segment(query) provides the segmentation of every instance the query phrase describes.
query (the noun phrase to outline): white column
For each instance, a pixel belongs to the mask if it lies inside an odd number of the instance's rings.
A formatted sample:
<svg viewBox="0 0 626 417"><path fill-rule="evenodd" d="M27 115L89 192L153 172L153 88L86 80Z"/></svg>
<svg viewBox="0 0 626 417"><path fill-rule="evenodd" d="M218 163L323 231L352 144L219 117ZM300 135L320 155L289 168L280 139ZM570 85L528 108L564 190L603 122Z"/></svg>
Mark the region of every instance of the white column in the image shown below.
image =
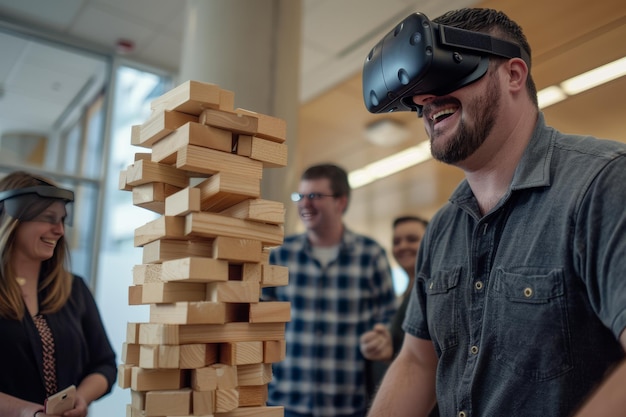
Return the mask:
<svg viewBox="0 0 626 417"><path fill-rule="evenodd" d="M286 229L293 220L293 208L289 201L288 195L297 185L299 173L292 173L290 167L295 159L297 144L297 123L299 103L299 92L301 21L301 0L187 0L185 30L181 52L179 83L189 80L213 83L235 93L235 106L285 119L287 123L287 142L290 162L287 168L264 169L262 187L263 198L285 202L287 210Z"/></svg>

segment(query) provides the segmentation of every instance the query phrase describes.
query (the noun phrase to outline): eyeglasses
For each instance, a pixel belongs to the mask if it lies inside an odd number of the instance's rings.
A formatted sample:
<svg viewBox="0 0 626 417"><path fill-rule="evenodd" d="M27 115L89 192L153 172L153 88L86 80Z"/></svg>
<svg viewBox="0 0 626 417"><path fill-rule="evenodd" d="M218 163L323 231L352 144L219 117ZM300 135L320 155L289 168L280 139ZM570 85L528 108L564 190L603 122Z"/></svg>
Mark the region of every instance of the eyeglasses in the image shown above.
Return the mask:
<svg viewBox="0 0 626 417"><path fill-rule="evenodd" d="M293 202L297 202L301 201L305 198L307 198L312 201L316 200L320 200L324 197L332 197L334 198L338 196L336 195L332 195L317 193L313 193L303 194L295 192L291 194L291 199Z"/></svg>

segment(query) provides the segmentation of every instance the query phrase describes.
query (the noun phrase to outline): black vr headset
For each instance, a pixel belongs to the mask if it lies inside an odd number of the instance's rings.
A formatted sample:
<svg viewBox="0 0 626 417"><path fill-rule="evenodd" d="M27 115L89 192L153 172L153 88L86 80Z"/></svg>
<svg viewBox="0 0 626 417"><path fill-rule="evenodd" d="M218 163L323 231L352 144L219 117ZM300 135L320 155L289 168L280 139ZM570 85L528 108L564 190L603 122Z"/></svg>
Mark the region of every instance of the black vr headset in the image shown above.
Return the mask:
<svg viewBox="0 0 626 417"><path fill-rule="evenodd" d="M59 188L51 184L47 185L41 185L2 191L0 193L0 212L5 211L12 217L22 221L31 221L36 218L46 206L43 207L32 204L37 200L42 199L49 200L49 205L56 201L61 201L66 204L70 203L74 201L74 193L70 190ZM66 220L66 224L71 224L71 216L69 213Z"/></svg>
<svg viewBox="0 0 626 417"><path fill-rule="evenodd" d="M421 13L414 13L407 17L374 46L366 58L363 69L363 93L365 104L369 112L376 113L403 111L416 111L421 118L421 108L412 101L413 96L423 94L444 95L478 80L487 72L490 55L506 58L522 58L530 69L530 58L520 45L485 34L434 23Z"/></svg>

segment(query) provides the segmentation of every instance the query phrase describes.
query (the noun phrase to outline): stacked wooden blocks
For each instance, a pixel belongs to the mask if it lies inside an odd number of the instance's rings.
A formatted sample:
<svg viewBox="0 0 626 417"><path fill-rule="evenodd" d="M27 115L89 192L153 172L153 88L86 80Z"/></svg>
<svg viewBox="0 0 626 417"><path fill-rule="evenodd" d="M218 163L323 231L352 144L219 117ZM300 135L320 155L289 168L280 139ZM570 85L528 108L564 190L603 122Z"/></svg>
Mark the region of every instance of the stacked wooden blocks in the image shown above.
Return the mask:
<svg viewBox="0 0 626 417"><path fill-rule="evenodd" d="M120 189L132 191L133 204L158 213L160 217L135 230L135 246L143 248L143 263L133 268L133 284L129 289L129 305L149 304L149 323L128 323L119 374L119 386L131 389L131 404L127 405L127 417L213 416L232 417L254 416L267 417L283 416L284 408L267 406L267 385L272 378L271 364L283 359L285 354L284 327L290 316L290 304L286 302L260 302L261 287L287 285L288 273L285 267L268 264L269 249L283 242L284 207L282 203L261 199L260 188L263 168L286 166L287 160L286 125L283 120L234 107L234 94L213 84L188 81L153 101L151 116L144 124L132 128L131 143L152 151L137 154L134 163L120 173Z"/></svg>

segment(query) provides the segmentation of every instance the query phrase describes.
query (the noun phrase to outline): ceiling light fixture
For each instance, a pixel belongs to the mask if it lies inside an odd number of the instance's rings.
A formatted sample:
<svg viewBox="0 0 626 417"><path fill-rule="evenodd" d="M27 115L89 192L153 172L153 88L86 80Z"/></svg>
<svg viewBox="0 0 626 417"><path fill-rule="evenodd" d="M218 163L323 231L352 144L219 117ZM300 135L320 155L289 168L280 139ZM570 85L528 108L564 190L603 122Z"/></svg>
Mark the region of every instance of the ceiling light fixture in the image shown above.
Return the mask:
<svg viewBox="0 0 626 417"><path fill-rule="evenodd" d="M561 83L560 85L564 92L569 95L574 95L626 75L626 57L622 58L569 79Z"/></svg>
<svg viewBox="0 0 626 417"><path fill-rule="evenodd" d="M626 75L626 57L624 57L564 81L558 85L554 85L543 89L537 93L539 108L542 109L564 100L569 97ZM415 146L404 150L400 152L367 165L363 168L352 171L348 174L351 188L355 189L425 161L431 158L429 141L425 141ZM381 134L379 140L384 144L385 136ZM379 130L384 132L388 127L384 127ZM410 132L403 126L407 133L407 138ZM388 121L393 119L381 119Z"/></svg>
<svg viewBox="0 0 626 417"><path fill-rule="evenodd" d="M369 142L377 146L384 147L399 145L410 137L410 132L403 123L391 118L382 118L376 120L365 127L365 136Z"/></svg>
<svg viewBox="0 0 626 417"><path fill-rule="evenodd" d="M430 147L428 139L415 146L409 148L385 158L381 159L349 173L349 183L353 189L358 188L377 180L396 173L412 166L418 164L431 158Z"/></svg>

